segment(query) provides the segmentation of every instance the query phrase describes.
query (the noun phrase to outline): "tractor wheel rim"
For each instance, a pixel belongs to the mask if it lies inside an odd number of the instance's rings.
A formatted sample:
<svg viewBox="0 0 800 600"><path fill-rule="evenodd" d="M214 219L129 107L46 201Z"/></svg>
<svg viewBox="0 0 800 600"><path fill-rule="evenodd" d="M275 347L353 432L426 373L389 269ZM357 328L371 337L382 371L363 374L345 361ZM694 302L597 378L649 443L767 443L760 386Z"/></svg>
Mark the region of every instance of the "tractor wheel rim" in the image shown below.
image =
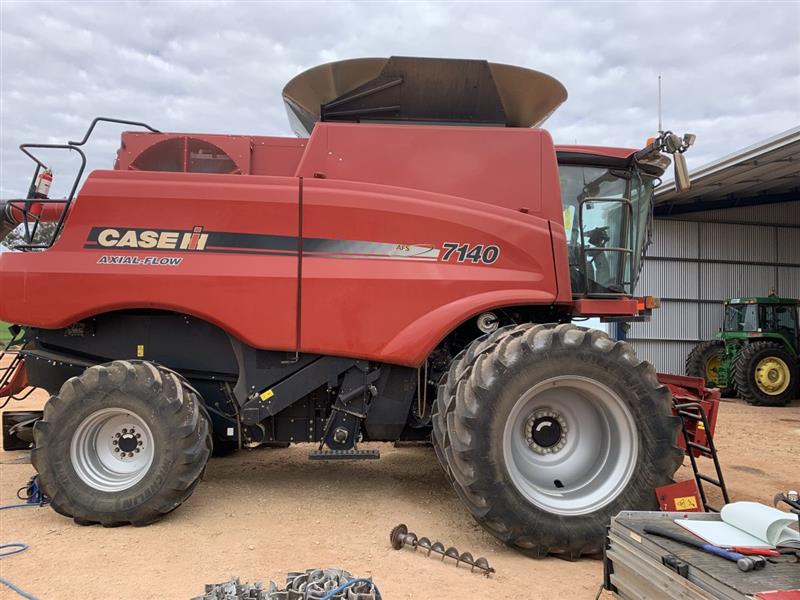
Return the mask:
<svg viewBox="0 0 800 600"><path fill-rule="evenodd" d="M147 424L136 414L128 410L117 408L106 408L94 412L85 418L76 429L72 437L70 448L70 456L73 468L80 479L93 489L105 492L119 492L132 487L144 478L153 463L154 455L153 437Z"/></svg>
<svg viewBox="0 0 800 600"><path fill-rule="evenodd" d="M580 515L594 512L614 500L626 487L633 473L638 458L638 430L632 414L619 395L598 381L580 376L559 376L539 383L523 394L511 410L504 429L503 450L506 469L515 488L532 504L551 513L566 515ZM544 430L537 438L531 430L542 425Z"/></svg>
<svg viewBox="0 0 800 600"><path fill-rule="evenodd" d="M769 395L778 395L784 392L790 384L791 376L789 368L785 361L775 356L762 359L756 366L755 373L756 382L760 390Z"/></svg>
<svg viewBox="0 0 800 600"><path fill-rule="evenodd" d="M719 369L721 365L721 361L719 356L712 356L706 363L706 380L710 383L716 384L718 381Z"/></svg>

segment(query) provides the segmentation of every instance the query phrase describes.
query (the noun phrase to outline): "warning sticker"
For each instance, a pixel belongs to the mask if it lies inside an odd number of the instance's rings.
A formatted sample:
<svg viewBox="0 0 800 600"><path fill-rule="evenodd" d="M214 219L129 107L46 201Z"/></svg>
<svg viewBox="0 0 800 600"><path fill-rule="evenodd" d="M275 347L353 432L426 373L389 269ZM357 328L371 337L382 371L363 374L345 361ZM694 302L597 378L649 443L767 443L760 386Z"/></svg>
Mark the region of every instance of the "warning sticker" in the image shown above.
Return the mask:
<svg viewBox="0 0 800 600"><path fill-rule="evenodd" d="M688 496L686 497L679 497L675 498L674 503L676 511L685 511L698 508L697 498L693 496Z"/></svg>

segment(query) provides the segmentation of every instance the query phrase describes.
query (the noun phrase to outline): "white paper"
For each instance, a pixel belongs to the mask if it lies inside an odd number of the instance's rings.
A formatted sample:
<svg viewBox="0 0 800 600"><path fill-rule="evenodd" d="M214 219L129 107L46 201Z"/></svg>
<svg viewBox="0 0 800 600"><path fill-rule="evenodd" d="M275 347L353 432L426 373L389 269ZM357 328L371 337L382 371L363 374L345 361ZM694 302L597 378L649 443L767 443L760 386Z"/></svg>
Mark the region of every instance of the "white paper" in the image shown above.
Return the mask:
<svg viewBox="0 0 800 600"><path fill-rule="evenodd" d="M790 541L800 542L800 535L788 528L790 524L797 522L797 517L791 513L786 513L771 506L766 506L757 502L733 502L723 506L720 515L724 521L765 541L774 546Z"/></svg>
<svg viewBox="0 0 800 600"><path fill-rule="evenodd" d="M725 547L744 547L771 548L773 545L722 521L705 521L682 519L675 519L677 524L693 533L708 543L716 546Z"/></svg>
<svg viewBox="0 0 800 600"><path fill-rule="evenodd" d="M721 521L693 521L685 519L674 519L677 524L695 534L710 544L725 547L739 546L744 547L772 547L782 545L800 547L800 534L788 526L798 521L796 516L759 503L742 501L725 505L720 512Z"/></svg>

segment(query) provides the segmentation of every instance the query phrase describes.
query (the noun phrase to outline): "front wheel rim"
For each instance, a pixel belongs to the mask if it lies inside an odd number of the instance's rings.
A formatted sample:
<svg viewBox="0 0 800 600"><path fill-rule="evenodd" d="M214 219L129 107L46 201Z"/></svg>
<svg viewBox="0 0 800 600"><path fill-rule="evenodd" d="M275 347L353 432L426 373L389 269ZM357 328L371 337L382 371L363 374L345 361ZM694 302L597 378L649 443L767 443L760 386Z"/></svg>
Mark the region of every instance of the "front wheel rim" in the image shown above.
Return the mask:
<svg viewBox="0 0 800 600"><path fill-rule="evenodd" d="M789 368L785 361L775 356L771 356L763 359L756 364L755 374L756 382L760 390L769 395L778 395L784 392L788 388L791 377Z"/></svg>
<svg viewBox="0 0 800 600"><path fill-rule="evenodd" d="M638 457L638 431L632 414L619 395L597 380L579 376L558 376L537 384L522 395L510 412L504 429L503 448L506 469L515 488L532 504L551 513L566 515L579 515L591 513L613 501L626 487L632 476ZM533 433L539 427L538 436Z"/></svg>
<svg viewBox="0 0 800 600"><path fill-rule="evenodd" d="M73 468L80 479L93 489L105 492L118 492L131 488L144 478L152 465L154 456L154 443L152 433L144 420L131 411L119 408L106 408L94 412L85 418L77 427L72 437L70 448L70 456Z"/></svg>

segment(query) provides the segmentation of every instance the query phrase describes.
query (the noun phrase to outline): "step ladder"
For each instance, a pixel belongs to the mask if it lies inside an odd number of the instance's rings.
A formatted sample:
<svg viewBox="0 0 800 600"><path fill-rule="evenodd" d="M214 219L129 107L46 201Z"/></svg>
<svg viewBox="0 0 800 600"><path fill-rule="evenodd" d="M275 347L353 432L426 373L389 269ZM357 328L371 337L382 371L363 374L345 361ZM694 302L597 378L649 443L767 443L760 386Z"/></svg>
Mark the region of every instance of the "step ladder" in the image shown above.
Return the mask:
<svg viewBox="0 0 800 600"><path fill-rule="evenodd" d="M728 504L730 500L729 496L713 439L713 435L705 409L700 402L690 402L674 399L674 409L681 422L686 451L690 459L692 469L702 505L704 510L710 512L719 512L719 509L709 505L704 485L710 485L718 487L721 491L724 504ZM696 454L712 459L716 476L711 476L700 472ZM696 432L701 430L705 433L705 445L696 441L690 431Z"/></svg>

